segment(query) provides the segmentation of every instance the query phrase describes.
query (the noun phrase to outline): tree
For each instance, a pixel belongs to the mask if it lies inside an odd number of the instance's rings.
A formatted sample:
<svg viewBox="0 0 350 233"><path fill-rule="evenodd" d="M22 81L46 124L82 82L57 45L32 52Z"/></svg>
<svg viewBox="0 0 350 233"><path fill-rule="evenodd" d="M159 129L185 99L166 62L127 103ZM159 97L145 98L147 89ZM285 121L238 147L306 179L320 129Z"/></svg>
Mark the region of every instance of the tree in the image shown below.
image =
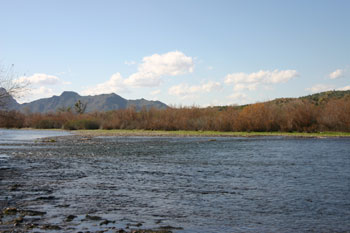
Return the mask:
<svg viewBox="0 0 350 233"><path fill-rule="evenodd" d="M26 90L29 84L30 83L17 82L14 78L15 76L13 70L13 65L14 67L13 63L10 67L6 69L1 66L0 67L0 110L4 110L8 108L12 101L15 101L11 98L18 98L22 96Z"/></svg>
<svg viewBox="0 0 350 233"><path fill-rule="evenodd" d="M75 104L74 106L75 110L78 114L83 114L85 112L87 105L87 103L82 103L79 99Z"/></svg>

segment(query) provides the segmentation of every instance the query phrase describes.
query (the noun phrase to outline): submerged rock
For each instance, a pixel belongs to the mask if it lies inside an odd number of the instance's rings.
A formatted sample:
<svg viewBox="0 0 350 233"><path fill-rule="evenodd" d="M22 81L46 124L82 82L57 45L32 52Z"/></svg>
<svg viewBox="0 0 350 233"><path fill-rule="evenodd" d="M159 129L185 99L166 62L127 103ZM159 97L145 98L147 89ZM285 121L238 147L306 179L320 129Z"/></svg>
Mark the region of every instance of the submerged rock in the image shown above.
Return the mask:
<svg viewBox="0 0 350 233"><path fill-rule="evenodd" d="M41 229L46 230L61 230L62 228L60 226L47 224L42 226L41 225Z"/></svg>
<svg viewBox="0 0 350 233"><path fill-rule="evenodd" d="M115 223L115 221L106 220L102 221L99 225L108 225L110 223Z"/></svg>
<svg viewBox="0 0 350 233"><path fill-rule="evenodd" d="M103 219L99 216L95 216L89 215L87 214L85 217L86 220L91 220L96 221L101 220Z"/></svg>
<svg viewBox="0 0 350 233"><path fill-rule="evenodd" d="M10 192L11 191L17 191L17 189L21 186L19 184L15 184L9 187Z"/></svg>
<svg viewBox="0 0 350 233"><path fill-rule="evenodd" d="M137 230L133 230L129 232L132 233L172 233L172 231L166 230L161 230L163 229L159 230L145 229L139 229Z"/></svg>
<svg viewBox="0 0 350 233"><path fill-rule="evenodd" d="M6 215L16 215L18 211L17 208L13 207L7 207L9 208L5 208L3 211L3 214Z"/></svg>
<svg viewBox="0 0 350 233"><path fill-rule="evenodd" d="M21 214L29 216L41 216L46 214L46 212L31 210L23 210L22 209Z"/></svg>
<svg viewBox="0 0 350 233"><path fill-rule="evenodd" d="M70 222L75 218L77 217L74 215L70 215L68 217L67 215L66 221L68 222Z"/></svg>
<svg viewBox="0 0 350 233"><path fill-rule="evenodd" d="M42 196L35 199L36 200L53 200L56 198L53 196Z"/></svg>
<svg viewBox="0 0 350 233"><path fill-rule="evenodd" d="M161 226L160 229L165 230L183 230L183 228L181 227L175 227L171 226L167 225L169 226Z"/></svg>

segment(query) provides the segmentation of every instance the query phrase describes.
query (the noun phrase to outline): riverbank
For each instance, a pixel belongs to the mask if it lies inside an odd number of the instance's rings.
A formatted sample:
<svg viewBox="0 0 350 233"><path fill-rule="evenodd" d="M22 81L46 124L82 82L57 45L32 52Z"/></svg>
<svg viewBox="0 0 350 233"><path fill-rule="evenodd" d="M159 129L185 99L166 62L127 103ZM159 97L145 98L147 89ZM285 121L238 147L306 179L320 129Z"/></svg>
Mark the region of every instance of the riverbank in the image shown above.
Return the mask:
<svg viewBox="0 0 350 233"><path fill-rule="evenodd" d="M230 132L208 131L173 131L151 130L79 130L75 131L70 131L83 136L93 136L91 137L100 136L167 136L174 137L172 136L181 137L248 137L271 136L297 137L314 138L342 137L350 137L350 133L346 132L319 132L315 133L295 132Z"/></svg>
<svg viewBox="0 0 350 233"><path fill-rule="evenodd" d="M167 137L259 137L263 136L267 137L274 136L290 137L313 138L345 138L350 137L350 132L317 132L313 133L303 132L234 132L212 131L196 131L178 130L174 131L156 130L150 130L134 129L130 130L124 129L117 129L107 130L103 129L89 130L74 130L52 129L44 129L24 128L19 129L12 129L10 130L39 131L56 131L60 131L67 132L78 135L83 136L97 137L98 136L126 136Z"/></svg>

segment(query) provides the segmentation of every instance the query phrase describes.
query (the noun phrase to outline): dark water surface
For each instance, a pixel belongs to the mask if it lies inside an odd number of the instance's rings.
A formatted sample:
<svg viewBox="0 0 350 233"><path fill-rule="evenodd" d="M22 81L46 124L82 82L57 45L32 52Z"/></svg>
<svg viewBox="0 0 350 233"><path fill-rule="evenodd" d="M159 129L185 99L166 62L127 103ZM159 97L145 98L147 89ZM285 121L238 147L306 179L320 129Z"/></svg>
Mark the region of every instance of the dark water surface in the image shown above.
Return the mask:
<svg viewBox="0 0 350 233"><path fill-rule="evenodd" d="M110 233L119 228L154 229L168 228L175 232L339 232L350 231L350 138L310 139L275 137L237 138L124 137L101 137L89 139L75 136L58 138L54 143L40 142L30 143L24 147L19 143L13 142L10 147L0 139L0 167L1 189L18 184L14 191L0 191L2 207L13 206L47 212L37 223L55 224L65 231L72 232L88 230L93 231L105 229ZM97 222L86 220L86 214L97 216L114 222L102 226ZM71 222L64 221L69 214L77 217ZM32 231L40 231L39 227Z"/></svg>

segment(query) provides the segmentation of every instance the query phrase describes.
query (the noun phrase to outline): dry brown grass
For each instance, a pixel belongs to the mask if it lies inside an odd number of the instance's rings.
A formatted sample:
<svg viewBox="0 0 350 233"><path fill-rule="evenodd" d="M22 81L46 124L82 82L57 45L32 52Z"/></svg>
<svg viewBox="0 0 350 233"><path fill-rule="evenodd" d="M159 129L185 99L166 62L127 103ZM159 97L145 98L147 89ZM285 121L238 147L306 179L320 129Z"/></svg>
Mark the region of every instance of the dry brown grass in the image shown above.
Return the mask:
<svg viewBox="0 0 350 233"><path fill-rule="evenodd" d="M350 98L332 100L322 105L316 105L307 100L295 99L282 104L276 102L258 103L247 106L243 108L239 107L226 107L222 108L212 107L205 108L191 107L170 108L162 110L157 109L153 109L137 111L133 108L118 110L107 112L99 112L80 114L76 114L69 112L62 112L43 114L25 114L14 111L0 113L0 127L13 128L29 127L34 128L56 128L79 129L93 129L97 128L104 129L133 129L156 130L181 130L235 132L296 132L337 131L350 132Z"/></svg>

